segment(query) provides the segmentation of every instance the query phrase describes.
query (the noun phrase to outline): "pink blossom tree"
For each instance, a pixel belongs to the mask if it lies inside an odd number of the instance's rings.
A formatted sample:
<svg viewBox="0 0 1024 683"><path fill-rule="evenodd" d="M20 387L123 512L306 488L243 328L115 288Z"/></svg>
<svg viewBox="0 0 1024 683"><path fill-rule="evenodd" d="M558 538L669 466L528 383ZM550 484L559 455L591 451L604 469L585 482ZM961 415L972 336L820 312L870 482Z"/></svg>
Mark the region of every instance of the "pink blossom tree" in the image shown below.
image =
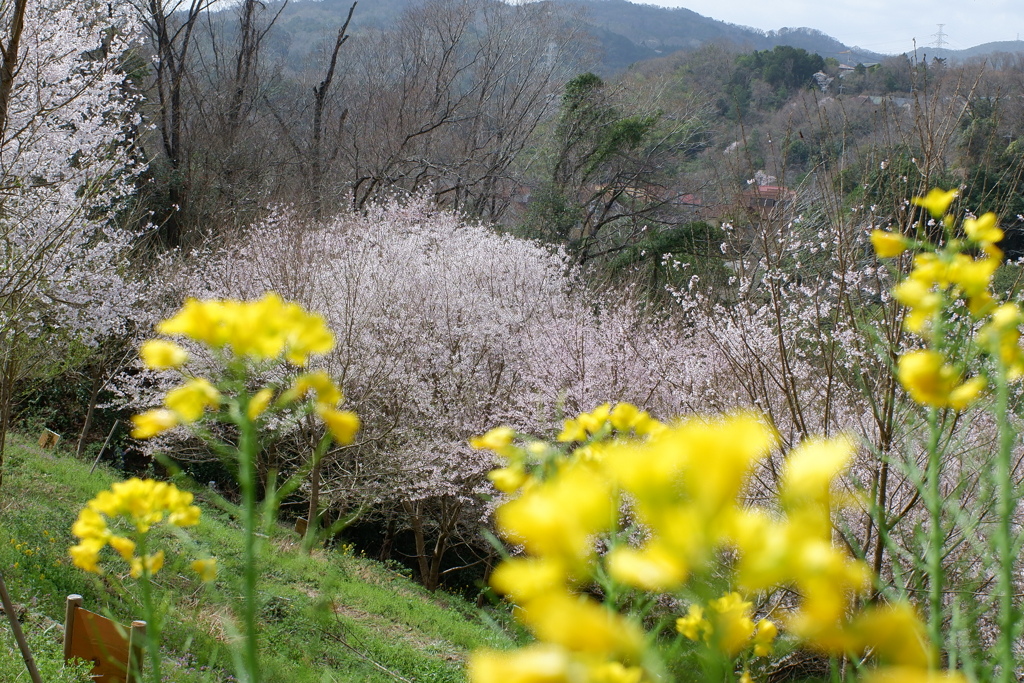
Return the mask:
<svg viewBox="0 0 1024 683"><path fill-rule="evenodd" d="M124 72L122 58L135 42L139 29L129 10L121 5L96 2L74 3L63 0L20 0L0 6L0 246L0 460L16 383L48 360L66 355L68 345L93 346L106 335L123 331L138 290L126 277L122 257L138 235L116 219L133 193L133 181L141 167L133 151L132 137L137 118L134 112L135 99Z"/></svg>
<svg viewBox="0 0 1024 683"><path fill-rule="evenodd" d="M278 213L218 250L167 265L168 284L160 289L172 308L185 296L257 297L269 288L324 314L337 337L337 347L323 367L343 384L349 405L364 421L359 444L331 452L314 471L306 492L312 499L310 514L327 507L340 517L362 508L371 514L399 516L414 534L423 582L434 587L441 581L442 558L451 547L475 540L491 509L487 499L496 493L484 477L493 464L489 455L468 448L468 438L501 423L526 432L552 434L563 414L606 401L630 400L662 412L679 407L679 382L669 381L682 357L672 340L673 326L647 322L625 298L608 304L587 290L565 255L467 221L420 198L368 206L368 210L312 224L285 212ZM264 452L264 470L294 471L304 462L317 435L305 433L303 424L282 424L275 447ZM140 372L126 375L122 389L124 400L141 409L159 392L159 379ZM187 458L187 442L168 440L161 445Z"/></svg>

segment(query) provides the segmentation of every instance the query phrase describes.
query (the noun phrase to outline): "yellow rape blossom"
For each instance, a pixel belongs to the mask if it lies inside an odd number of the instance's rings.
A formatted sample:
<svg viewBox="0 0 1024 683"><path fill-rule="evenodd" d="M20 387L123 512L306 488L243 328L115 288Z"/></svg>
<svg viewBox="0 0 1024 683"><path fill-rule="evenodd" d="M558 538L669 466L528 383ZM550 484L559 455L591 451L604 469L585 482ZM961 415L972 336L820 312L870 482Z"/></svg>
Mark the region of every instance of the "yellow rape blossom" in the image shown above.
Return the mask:
<svg viewBox="0 0 1024 683"><path fill-rule="evenodd" d="M736 592L731 592L723 596L709 602L707 608L696 605L689 606L687 615L676 620L676 630L690 640L706 642L732 658L753 643L756 656L766 656L771 651L771 645L777 634L777 628L770 620L762 619L756 626L752 619L754 605Z"/></svg>
<svg viewBox="0 0 1024 683"><path fill-rule="evenodd" d="M520 611L519 619L542 641L559 645L571 651L626 658L636 657L642 649L644 639L642 630L630 620L588 597L553 592L535 598L527 602Z"/></svg>
<svg viewBox="0 0 1024 683"><path fill-rule="evenodd" d="M298 304L283 301L277 294L269 293L258 301L216 300L201 301L190 298L175 315L159 324L156 329L163 334L185 336L216 349L227 350L237 359L261 361L284 361L301 366L306 364L310 355L325 353L333 348L334 338L321 316L304 311ZM176 426L199 421L207 411L216 411L227 405L221 417L235 423L239 414L250 421L256 420L269 408L276 392L276 387L264 387L250 397L222 395L216 385L204 378L193 378L166 393L163 407L134 416L132 437L142 439L154 437ZM351 444L359 427L358 417L353 413L336 409L343 399L341 390L326 372L320 370L299 375L276 402L283 407L303 399L311 392L314 396L313 407L331 435L340 444ZM152 340L142 346L141 353L146 364L155 368L177 367L187 359L182 350L170 341Z"/></svg>
<svg viewBox="0 0 1024 683"><path fill-rule="evenodd" d="M862 652L871 651L883 664L914 667L924 669L933 668L937 660L937 652L929 641L926 627L913 607L904 601L894 604L868 607L856 617L850 627L858 650Z"/></svg>
<svg viewBox="0 0 1024 683"><path fill-rule="evenodd" d="M130 559L130 576L133 578L140 578L145 573L152 575L159 571L162 567L164 563L164 553L162 550L152 554L148 554L144 557L134 557Z"/></svg>
<svg viewBox="0 0 1024 683"><path fill-rule="evenodd" d="M780 501L789 508L812 505L825 515L826 523L831 505L830 489L834 479L846 469L854 454L854 444L847 438L808 439L790 453L786 460L781 486Z"/></svg>
<svg viewBox="0 0 1024 683"><path fill-rule="evenodd" d="M947 261L934 252L917 253L914 259L914 268L908 277L930 286L938 284L941 288L948 287L950 283L948 275Z"/></svg>
<svg viewBox="0 0 1024 683"><path fill-rule="evenodd" d="M318 404L316 408L316 413L325 424L335 441L340 445L348 445L352 443L360 427L360 422L358 417L354 412L337 410Z"/></svg>
<svg viewBox="0 0 1024 683"><path fill-rule="evenodd" d="M84 570L99 573L99 553L108 543L130 566L132 575L138 577L144 570L154 574L163 565L163 553L159 552L140 557L135 555L138 544L135 540L111 533L107 520L124 519L140 537L146 536L152 526L166 520L168 524L181 527L195 525L199 522L200 509L192 504L193 496L168 483L134 478L113 484L110 490L101 492L82 509L71 531L81 541L69 550L74 564Z"/></svg>
<svg viewBox="0 0 1024 683"><path fill-rule="evenodd" d="M139 439L148 439L173 428L179 424L178 416L173 411L165 409L153 409L132 417L133 429L130 436Z"/></svg>
<svg viewBox="0 0 1024 683"><path fill-rule="evenodd" d="M611 411L609 415L609 420L614 428L619 431L627 431L633 428L640 417L641 411L634 405L627 403L618 403Z"/></svg>
<svg viewBox="0 0 1024 683"><path fill-rule="evenodd" d="M157 370L171 369L181 367L188 359L188 353L175 343L166 340L154 339L145 342L140 348L139 353L146 367Z"/></svg>
<svg viewBox="0 0 1024 683"><path fill-rule="evenodd" d="M965 234L973 241L984 244L991 244L1001 241L1004 236L1003 231L997 226L997 216L992 212L988 212L977 218L969 218L965 219L963 225Z"/></svg>
<svg viewBox="0 0 1024 683"><path fill-rule="evenodd" d="M961 373L946 363L943 355L937 351L927 350L919 350L904 354L898 361L898 378L913 400L922 405L938 407L951 407L960 410L976 399L986 385L982 378L977 378L961 385Z"/></svg>
<svg viewBox="0 0 1024 683"><path fill-rule="evenodd" d="M576 420L565 420L563 424L563 429L556 438L557 442L567 443L577 441L585 441L588 435L586 429Z"/></svg>
<svg viewBox="0 0 1024 683"><path fill-rule="evenodd" d="M500 454L513 442L515 435L514 430L509 427L497 427L480 436L474 437L469 441L472 448L480 450L490 450Z"/></svg>
<svg viewBox="0 0 1024 683"><path fill-rule="evenodd" d="M315 394L315 400L317 404L331 408L335 407L343 401L343 394L328 374L322 370L304 374L297 377L290 388L282 396L282 402L287 403L302 399L311 391Z"/></svg>
<svg viewBox="0 0 1024 683"><path fill-rule="evenodd" d="M160 522L167 516L169 522L177 526L188 526L198 523L199 507L192 505L193 497L191 493L180 490L172 484L157 481L150 479L144 480L133 478L126 481L114 483L110 490L101 492L87 504L89 508L108 517L124 517L141 532L145 533L151 525Z"/></svg>
<svg viewBox="0 0 1024 683"><path fill-rule="evenodd" d="M976 338L979 345L1000 361L1006 369L1009 380L1017 380L1024 374L1024 352L1021 348L1019 326L1024 320L1018 307L1014 304L1006 303L996 308L991 314L988 322L978 332Z"/></svg>
<svg viewBox="0 0 1024 683"><path fill-rule="evenodd" d="M566 443L577 441L585 441L592 436L597 435L606 425L610 425L617 430L621 432L632 430L639 434L651 433L657 429L658 423L651 418L645 411L641 411L631 404L623 403L618 404L613 408L608 402L599 406L589 413L581 413L574 419L565 420L560 434L556 437L556 441Z"/></svg>
<svg viewBox="0 0 1024 683"><path fill-rule="evenodd" d="M988 386L987 378L980 376L976 376L967 380L952 390L949 395L948 406L953 409L959 411L963 410L978 399Z"/></svg>
<svg viewBox="0 0 1024 683"><path fill-rule="evenodd" d="M189 423L194 422L201 418L206 410L218 408L221 402L221 394L208 380L200 378L193 378L183 385L167 392L164 400L166 407L175 413L183 423Z"/></svg>
<svg viewBox="0 0 1024 683"><path fill-rule="evenodd" d="M492 470L488 474L488 478L499 491L510 494L517 491L529 480L529 476L520 464L514 466Z"/></svg>
<svg viewBox="0 0 1024 683"><path fill-rule="evenodd" d="M959 672L953 672L933 670L906 666L904 667L886 667L870 670L864 673L859 679L863 683L968 683L968 678Z"/></svg>
<svg viewBox="0 0 1024 683"><path fill-rule="evenodd" d="M710 636L711 642L721 651L732 657L736 656L750 642L755 630L755 625L752 619L753 603L744 600L738 592L732 592L712 601L708 605L709 620L712 625Z"/></svg>
<svg viewBox="0 0 1024 683"><path fill-rule="evenodd" d="M963 254L957 254L948 270L948 279L957 286L960 294L965 297L972 298L983 296L987 291L992 278L999 266L1001 257L991 257L975 259ZM976 312L978 306L972 305L972 312Z"/></svg>
<svg viewBox="0 0 1024 683"><path fill-rule="evenodd" d="M570 467L554 480L546 481L523 492L519 497L504 504L496 512L497 525L502 534L512 542L521 544L534 555L563 557L580 561L593 553L593 535L610 529L615 523L617 504L612 487L608 481L593 471L583 467ZM566 515L566 510L572 510L574 514Z"/></svg>
<svg viewBox="0 0 1024 683"><path fill-rule="evenodd" d="M697 641L703 639L710 630L712 626L704 616L704 608L698 605L690 605L686 616L677 618L675 625L678 632L690 640Z"/></svg>
<svg viewBox="0 0 1024 683"><path fill-rule="evenodd" d="M474 652L470 657L468 667L468 678L471 683L568 683L579 680L583 672L582 667L574 664L569 654L563 648L548 644L538 644L510 652L487 650Z"/></svg>
<svg viewBox="0 0 1024 683"><path fill-rule="evenodd" d="M100 574L101 570L98 564L99 558L99 554L105 544L103 541L96 539L83 539L80 543L70 548L69 553L72 559L74 565L86 571Z"/></svg>
<svg viewBox="0 0 1024 683"><path fill-rule="evenodd" d="M295 303L285 302L276 294L269 293L257 301L216 300L202 301L189 299L177 314L159 324L157 330L166 335L182 335L216 348L229 348L236 357L247 357L257 360L268 360L282 357L295 365L305 365L310 355L325 353L333 348L334 338L321 316L308 313Z"/></svg>
<svg viewBox="0 0 1024 683"><path fill-rule="evenodd" d="M217 565L215 558L201 559L193 561L190 566L199 576L202 581L207 582L213 581L216 577L218 572Z"/></svg>
<svg viewBox="0 0 1024 683"><path fill-rule="evenodd" d="M742 549L736 568L737 583L747 590L760 590L790 579L792 575L791 567L794 543L807 539L802 530L761 510L748 509L740 511L730 517L727 535L734 546Z"/></svg>
<svg viewBox="0 0 1024 683"><path fill-rule="evenodd" d="M584 430L590 434L596 434L608 421L611 409L609 404L605 403L600 406L590 413L582 413L577 417L577 421Z"/></svg>
<svg viewBox="0 0 1024 683"><path fill-rule="evenodd" d="M882 258L890 258L898 256L904 252L909 246L910 242L904 236L897 233L875 229L870 236L871 241L877 255Z"/></svg>
<svg viewBox="0 0 1024 683"><path fill-rule="evenodd" d="M910 309L906 319L907 328L918 334L924 334L942 308L943 304L943 299L941 295L933 291L931 283L919 278L908 278L896 286L892 292L895 299Z"/></svg>
<svg viewBox="0 0 1024 683"><path fill-rule="evenodd" d="M758 657L768 657L772 652L773 648L773 644L778 634L778 628L773 622L767 619L761 619L757 624L753 640L754 644L754 654Z"/></svg>
<svg viewBox="0 0 1024 683"><path fill-rule="evenodd" d="M556 591L565 591L571 569L562 559L555 557L534 558L530 557L508 558L496 567L491 576L491 584L494 589L517 602L524 602L536 597Z"/></svg>
<svg viewBox="0 0 1024 683"><path fill-rule="evenodd" d="M100 539L105 543L109 535L105 519L95 510L90 507L87 507L80 511L78 517L72 526L72 533L81 538L93 538Z"/></svg>
<svg viewBox="0 0 1024 683"><path fill-rule="evenodd" d="M936 188L932 188L925 197L915 197L911 200L913 204L920 206L928 210L932 217L936 219L940 218L945 214L953 200L957 197L958 193L956 189L945 191Z"/></svg>
<svg viewBox="0 0 1024 683"><path fill-rule="evenodd" d="M134 554L136 546L135 542L125 537L117 536L111 536L108 541L109 545L116 550L125 561L130 562Z"/></svg>
<svg viewBox="0 0 1024 683"><path fill-rule="evenodd" d="M266 411L273 397L274 393L273 388L265 387L252 396L246 409L246 414L249 420L255 420Z"/></svg>
<svg viewBox="0 0 1024 683"><path fill-rule="evenodd" d="M657 509L686 501L708 522L734 503L744 480L756 462L765 457L776 443L775 434L752 415L740 414L713 420L693 419L663 430L644 443L625 446L611 452L607 458L606 469L616 482L636 497L642 514L657 516Z"/></svg>
<svg viewBox="0 0 1024 683"><path fill-rule="evenodd" d="M624 546L616 548L609 552L606 561L610 575L617 580L626 585L654 592L666 592L681 587L688 576L688 569L684 556L661 542L656 540L639 549Z"/></svg>
<svg viewBox="0 0 1024 683"><path fill-rule="evenodd" d="M617 661L610 661L590 667L588 680L592 683L640 683L644 680L644 672L642 668L634 666L626 666Z"/></svg>
<svg viewBox="0 0 1024 683"><path fill-rule="evenodd" d="M516 604L515 616L542 643L510 653L478 653L471 658L470 681L645 681L650 673L637 663L651 661L643 650L653 645L638 624L614 609L632 590L680 595L692 581L706 576L707 563L724 551L735 557L735 583L750 591L785 585L793 587L800 599L797 609L782 617L792 633L818 650L839 655L854 651L861 636L850 620L856 598L871 584L868 568L833 545L831 516L836 500L831 487L853 458L855 445L847 439L807 440L790 454L782 470L780 505L769 510L745 505L740 497L755 466L778 445L778 436L756 415L742 414L717 418L692 418L643 433L636 425L649 417L630 404L618 404L567 420L559 441L578 442L575 448L548 446L540 442L516 449L512 463L495 471L492 478L517 496L496 509L496 524L504 539L523 548L524 556L503 560L492 574L491 585ZM728 658L770 656L780 628L770 619L754 620L753 603L734 591L702 605L694 604L674 623L679 634ZM474 440L475 447L512 448L512 430L500 430ZM551 468L542 479L530 479L525 466L532 455ZM617 596L603 603L577 593L596 581L606 596Z"/></svg>

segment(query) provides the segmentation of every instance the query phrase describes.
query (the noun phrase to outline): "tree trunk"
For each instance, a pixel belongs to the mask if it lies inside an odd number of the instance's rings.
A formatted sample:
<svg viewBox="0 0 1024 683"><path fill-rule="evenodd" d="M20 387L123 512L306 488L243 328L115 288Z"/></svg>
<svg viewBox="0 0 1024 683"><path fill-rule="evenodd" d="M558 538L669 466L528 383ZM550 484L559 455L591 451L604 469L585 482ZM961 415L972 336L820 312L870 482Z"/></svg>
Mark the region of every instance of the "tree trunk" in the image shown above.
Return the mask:
<svg viewBox="0 0 1024 683"><path fill-rule="evenodd" d="M305 545L307 552L311 553L314 540L320 526L319 499L321 475L321 470L323 457L317 457L316 450L314 450L314 460L310 474L310 495L307 513L307 523L305 537Z"/></svg>
<svg viewBox="0 0 1024 683"><path fill-rule="evenodd" d="M402 505L409 516L411 526L414 536L416 555L421 582L425 588L432 591L437 588L436 583L431 584L432 574L430 563L427 554L423 524L422 501L411 502L405 500Z"/></svg>
<svg viewBox="0 0 1024 683"><path fill-rule="evenodd" d="M102 386L103 367L101 366L93 377L88 408L76 448L76 456L80 458L84 456L84 449L88 434L91 428L95 409L97 402L99 392Z"/></svg>
<svg viewBox="0 0 1024 683"><path fill-rule="evenodd" d="M0 487L2 487L6 444L6 438L9 427L13 401L13 385L17 370L17 362L11 355L9 348L3 363L3 373L0 379Z"/></svg>
<svg viewBox="0 0 1024 683"><path fill-rule="evenodd" d="M381 547L378 556L378 561L385 562L391 558L396 528L397 515L392 513L389 516L387 525Z"/></svg>
<svg viewBox="0 0 1024 683"><path fill-rule="evenodd" d="M0 44L0 135L5 138L7 137L1 133L6 130L8 115L15 77L18 69L20 42L24 27L24 21L27 5L27 0L16 0L10 28L9 41L5 44Z"/></svg>

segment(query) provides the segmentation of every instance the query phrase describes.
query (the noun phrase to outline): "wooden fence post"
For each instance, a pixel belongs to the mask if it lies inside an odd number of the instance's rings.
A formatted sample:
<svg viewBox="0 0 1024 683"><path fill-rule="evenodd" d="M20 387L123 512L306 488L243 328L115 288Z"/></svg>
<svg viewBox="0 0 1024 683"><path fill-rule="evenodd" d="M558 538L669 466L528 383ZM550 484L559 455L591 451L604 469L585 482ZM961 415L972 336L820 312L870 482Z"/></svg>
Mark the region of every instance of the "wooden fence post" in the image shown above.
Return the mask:
<svg viewBox="0 0 1024 683"><path fill-rule="evenodd" d="M107 447L119 424L119 420L115 420L115 421L102 446L95 459L89 472L90 476L93 473L96 467Z"/></svg>
<svg viewBox="0 0 1024 683"><path fill-rule="evenodd" d="M71 658L71 650L72 636L74 628L74 611L83 605L83 596L76 594L70 594L66 600L65 627L65 633L63 647L63 651L65 662Z"/></svg>
<svg viewBox="0 0 1024 683"><path fill-rule="evenodd" d="M147 621L136 620L131 623L129 638L129 659L126 683L143 683L143 649L147 636Z"/></svg>

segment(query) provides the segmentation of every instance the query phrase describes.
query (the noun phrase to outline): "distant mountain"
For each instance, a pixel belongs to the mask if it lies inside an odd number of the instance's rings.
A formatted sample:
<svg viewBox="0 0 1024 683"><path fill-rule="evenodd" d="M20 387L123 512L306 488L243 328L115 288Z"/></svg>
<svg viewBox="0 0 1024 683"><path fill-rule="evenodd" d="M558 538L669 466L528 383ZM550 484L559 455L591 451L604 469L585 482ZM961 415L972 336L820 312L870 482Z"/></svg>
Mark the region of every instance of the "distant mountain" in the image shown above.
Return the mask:
<svg viewBox="0 0 1024 683"><path fill-rule="evenodd" d="M729 43L741 51L768 50L780 45L788 45L851 65L876 63L884 59L885 55L846 45L818 30L811 28L784 28L769 31L722 22L683 8L668 8L619 0L547 0L579 9L582 13L585 28L602 48L601 72L608 74L623 70L634 63L684 50L694 50L707 43ZM353 0L292 0L284 9L274 29L271 43L289 61L299 61L336 32L346 15ZM354 32L393 25L403 10L419 0L361 0L357 6L350 31ZM937 48L920 48L917 54L959 61L996 52L1023 52L1023 41L1005 41L956 51ZM267 5L267 15L272 16L280 7L280 0Z"/></svg>
<svg viewBox="0 0 1024 683"><path fill-rule="evenodd" d="M886 56L846 45L820 31L809 28L784 28L773 32L731 24L706 17L684 8L666 8L653 5L632 3L625 0L554 0L559 3L581 8L590 24L606 32L607 37L617 34L659 56L682 50L694 50L707 43L729 42L741 50L768 50L781 44L796 47L850 64L878 62ZM608 64L606 59L606 66L621 68L629 65L616 63Z"/></svg>
<svg viewBox="0 0 1024 683"><path fill-rule="evenodd" d="M918 59L931 58L947 59L953 62L959 62L1002 53L1007 54L1024 53L1024 41L1017 40L1015 41L1004 41L992 42L973 47L960 50L952 50L927 46L918 48L917 55Z"/></svg>

